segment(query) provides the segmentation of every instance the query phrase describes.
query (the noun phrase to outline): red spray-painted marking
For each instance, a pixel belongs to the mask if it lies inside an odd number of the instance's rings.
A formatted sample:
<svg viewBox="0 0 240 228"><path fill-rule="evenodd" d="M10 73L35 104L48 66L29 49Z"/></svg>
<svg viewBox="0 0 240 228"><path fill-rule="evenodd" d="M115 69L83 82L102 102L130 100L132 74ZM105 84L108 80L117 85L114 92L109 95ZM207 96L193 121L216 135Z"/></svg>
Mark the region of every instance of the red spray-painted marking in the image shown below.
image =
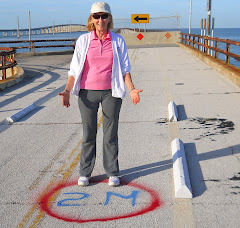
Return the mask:
<svg viewBox="0 0 240 228"><path fill-rule="evenodd" d="M51 206L51 202L49 201L50 197L54 195L57 192L64 188L76 185L76 181L64 184L60 184L44 195L40 202L41 202L41 207L40 205L41 210L45 211L48 215L60 220L62 220L68 222L84 223L89 222L102 222L114 220L123 219L138 216L152 211L158 208L163 205L163 202L159 199L158 194L156 191L152 189L136 183L130 182L132 183L125 184L122 182L123 185L125 185L137 188L142 190L150 194L151 197L150 201L150 205L139 210L125 215L119 215L111 217L107 217L87 219L77 219L60 215L59 215L50 208ZM105 181L101 181L101 183L108 183L107 182L107 180L103 180ZM96 181L97 182L91 181L91 183L100 183L100 182Z"/></svg>

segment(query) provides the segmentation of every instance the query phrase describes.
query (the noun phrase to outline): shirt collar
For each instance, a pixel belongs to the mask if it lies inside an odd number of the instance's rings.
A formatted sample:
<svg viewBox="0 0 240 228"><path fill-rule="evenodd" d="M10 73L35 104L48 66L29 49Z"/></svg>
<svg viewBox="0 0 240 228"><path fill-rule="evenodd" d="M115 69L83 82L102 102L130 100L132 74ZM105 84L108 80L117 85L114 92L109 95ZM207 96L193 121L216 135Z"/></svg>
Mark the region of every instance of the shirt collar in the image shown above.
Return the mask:
<svg viewBox="0 0 240 228"><path fill-rule="evenodd" d="M97 31L93 30L90 35L90 40L94 40L98 39L97 34L96 36L96 32ZM105 39L110 39L111 41L111 33L109 29L108 32L108 33Z"/></svg>
<svg viewBox="0 0 240 228"><path fill-rule="evenodd" d="M106 39L110 39L111 41L111 33L109 29L108 32Z"/></svg>

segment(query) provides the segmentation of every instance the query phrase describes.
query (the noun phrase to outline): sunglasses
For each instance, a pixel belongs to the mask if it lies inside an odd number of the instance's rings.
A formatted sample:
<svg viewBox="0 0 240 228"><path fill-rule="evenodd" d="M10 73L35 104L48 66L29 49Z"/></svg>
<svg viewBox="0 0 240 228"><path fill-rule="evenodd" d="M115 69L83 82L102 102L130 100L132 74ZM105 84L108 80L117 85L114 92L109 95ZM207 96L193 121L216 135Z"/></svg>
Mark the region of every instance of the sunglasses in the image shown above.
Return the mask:
<svg viewBox="0 0 240 228"><path fill-rule="evenodd" d="M94 14L91 16L95 19L100 19L100 17L103 19L107 19L109 16L109 14L101 14L103 15L98 14Z"/></svg>

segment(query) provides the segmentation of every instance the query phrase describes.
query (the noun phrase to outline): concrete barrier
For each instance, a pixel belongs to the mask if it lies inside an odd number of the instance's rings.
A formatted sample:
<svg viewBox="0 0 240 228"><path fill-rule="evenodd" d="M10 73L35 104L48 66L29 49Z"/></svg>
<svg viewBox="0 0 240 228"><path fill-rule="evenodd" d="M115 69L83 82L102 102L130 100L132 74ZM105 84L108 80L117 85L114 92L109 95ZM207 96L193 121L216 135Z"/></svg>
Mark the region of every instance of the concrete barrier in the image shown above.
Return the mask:
<svg viewBox="0 0 240 228"><path fill-rule="evenodd" d="M171 146L172 150L173 170L174 179L175 197L178 198L192 198L192 190L189 175L188 169L185 152L184 148L183 143L180 139L177 138L172 141Z"/></svg>
<svg viewBox="0 0 240 228"><path fill-rule="evenodd" d="M144 45L148 45L167 44L175 44L179 42L180 41L179 37L180 37L179 31L166 31L164 32L144 32L126 33L121 33L125 41L128 46L133 45L139 46ZM140 35L138 34L141 33L143 37L142 37L141 41L137 36Z"/></svg>
<svg viewBox="0 0 240 228"><path fill-rule="evenodd" d="M177 107L174 101L170 101L172 102L169 102L168 107L169 118L169 122L178 121L178 114Z"/></svg>
<svg viewBox="0 0 240 228"><path fill-rule="evenodd" d="M9 122L7 123L12 123L17 121L29 113L35 109L36 109L37 106L34 104L32 104L24 108L18 112L11 116L6 119Z"/></svg>

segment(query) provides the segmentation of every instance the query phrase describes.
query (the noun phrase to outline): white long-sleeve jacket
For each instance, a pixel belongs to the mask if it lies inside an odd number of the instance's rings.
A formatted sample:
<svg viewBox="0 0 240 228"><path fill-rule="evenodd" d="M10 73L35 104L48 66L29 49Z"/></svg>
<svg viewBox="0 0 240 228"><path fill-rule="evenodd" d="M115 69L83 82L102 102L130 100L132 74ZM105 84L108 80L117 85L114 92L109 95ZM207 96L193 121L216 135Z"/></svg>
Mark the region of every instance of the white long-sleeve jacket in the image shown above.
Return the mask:
<svg viewBox="0 0 240 228"><path fill-rule="evenodd" d="M122 36L118 34L111 32L112 43L113 51L113 55L112 78L112 97L123 98L126 96L126 92L125 85L123 77L126 73L130 73L131 68L128 54L126 44ZM90 33L87 33L80 36L77 41L72 59L70 66L70 70L68 72L68 76L72 76L75 78L74 85L72 89L71 93L77 96L79 95L80 87L80 83L84 65L87 53L90 43Z"/></svg>

